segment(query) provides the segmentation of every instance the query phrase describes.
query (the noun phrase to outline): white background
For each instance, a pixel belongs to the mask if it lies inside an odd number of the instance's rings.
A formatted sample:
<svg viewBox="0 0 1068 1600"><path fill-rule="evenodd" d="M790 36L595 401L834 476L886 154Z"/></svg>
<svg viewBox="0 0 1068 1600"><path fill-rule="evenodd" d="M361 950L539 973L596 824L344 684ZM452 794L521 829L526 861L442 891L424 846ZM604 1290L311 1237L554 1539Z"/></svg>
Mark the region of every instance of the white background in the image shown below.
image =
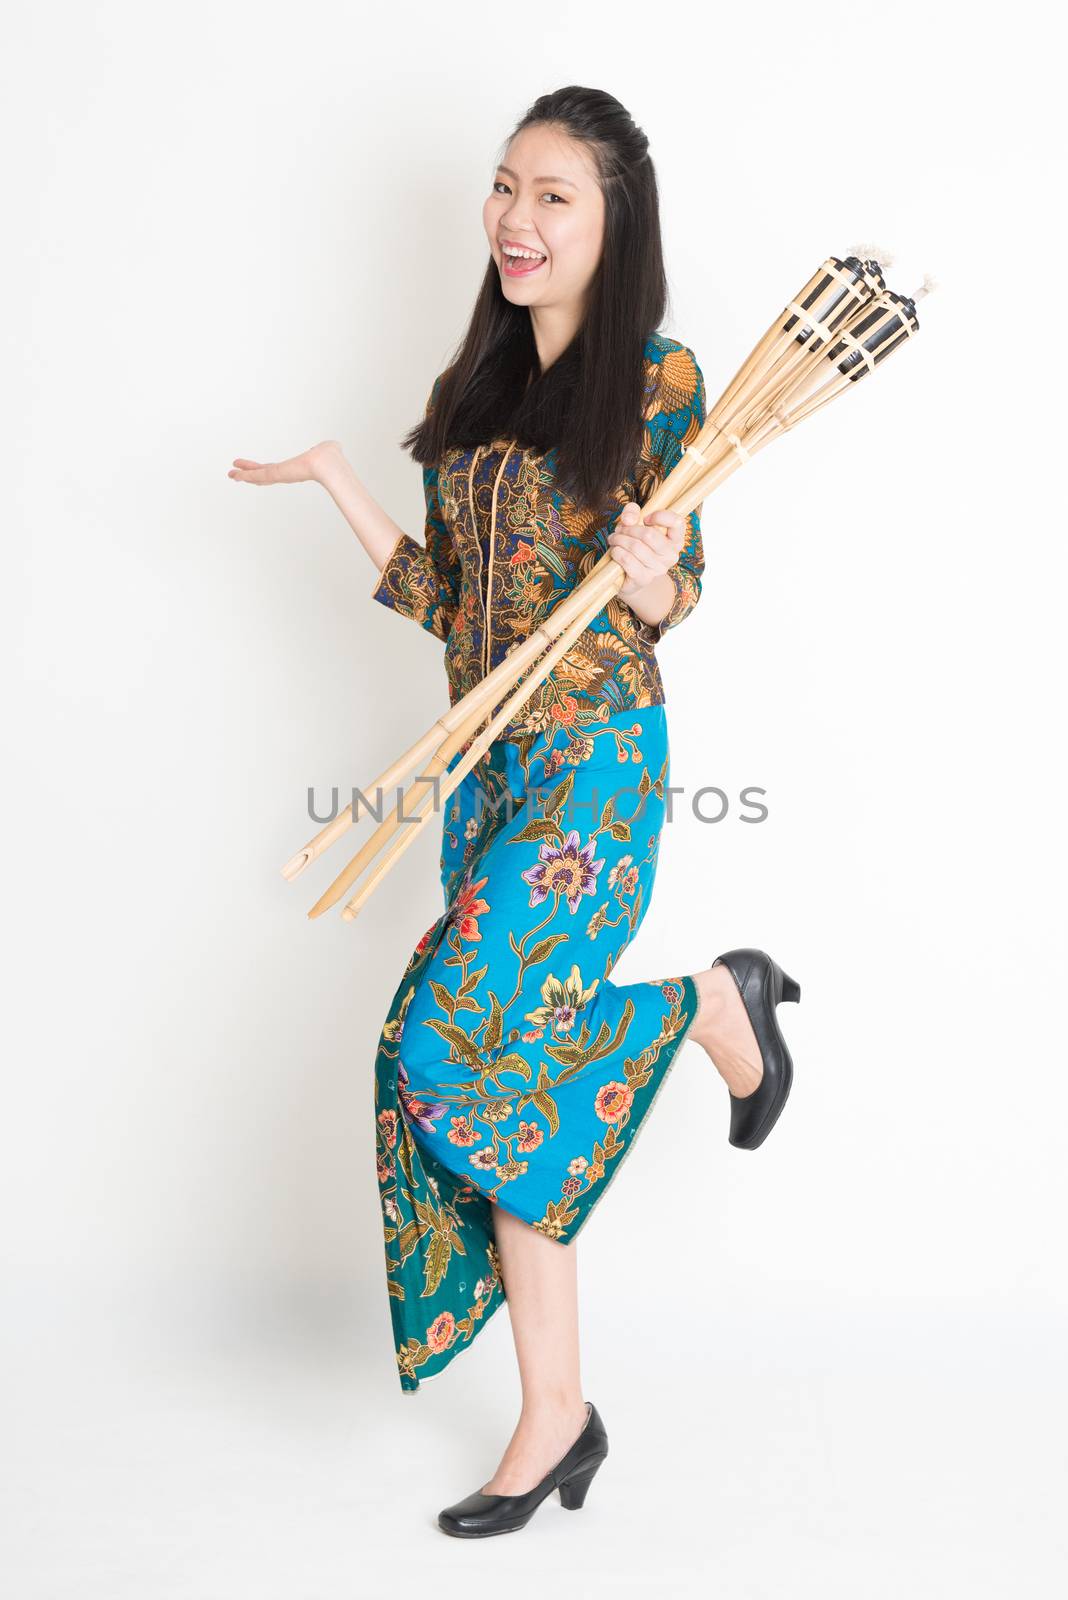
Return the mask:
<svg viewBox="0 0 1068 1600"><path fill-rule="evenodd" d="M1013 1595L1046 1591L1064 1556L1063 812L1061 402L1063 343L1059 54L1038 7L610 6L215 4L171 10L128 4L23 8L5 38L4 502L9 711L4 1259L6 1586L16 1596L210 1599L568 1590L727 1597ZM372 1059L388 1003L413 945L441 911L436 837L411 850L354 924L304 914L352 850L288 885L279 868L310 835L306 788L368 782L446 706L440 642L370 600L375 571L321 488L254 489L226 478L233 456L282 457L336 435L374 496L421 538L420 473L397 445L463 330L488 253L480 215L501 141L536 95L571 82L610 89L651 136L673 302L664 329L696 350L713 400L774 316L826 256L872 240L893 250L890 286L909 293L934 273L917 342L705 503L705 591L698 611L661 644L676 784L767 789L768 822L701 824L683 806L664 836L655 898L618 981L696 970L735 944L767 947L802 984L802 1004L782 1011L797 1070L789 1109L759 1153L729 1148L727 1091L700 1050L685 1050L623 1178L581 1242L584 1388L604 1414L613 1450L580 1517L550 1499L520 1537L468 1544L439 1533L435 1513L487 1479L514 1425L519 1387L506 1315L415 1397L401 1395L394 1365L373 1154Z"/></svg>

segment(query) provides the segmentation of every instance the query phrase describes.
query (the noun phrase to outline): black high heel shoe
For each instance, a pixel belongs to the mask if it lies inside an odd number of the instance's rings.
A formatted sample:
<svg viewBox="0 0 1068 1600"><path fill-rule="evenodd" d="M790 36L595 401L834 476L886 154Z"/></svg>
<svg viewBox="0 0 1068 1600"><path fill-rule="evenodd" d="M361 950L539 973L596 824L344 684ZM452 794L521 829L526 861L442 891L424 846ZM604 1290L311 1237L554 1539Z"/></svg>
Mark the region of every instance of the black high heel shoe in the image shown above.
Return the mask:
<svg viewBox="0 0 1068 1600"><path fill-rule="evenodd" d="M729 1142L738 1148L755 1149L763 1142L779 1117L789 1095L793 1076L792 1060L778 1023L775 1008L780 1001L800 1001L800 985L785 973L767 953L759 949L739 948L717 956L712 965L723 964L732 974L750 1019L762 1057L763 1075L757 1088L744 1097L730 1094L731 1108Z"/></svg>
<svg viewBox="0 0 1068 1600"><path fill-rule="evenodd" d="M478 1490L439 1513L438 1524L447 1534L463 1537L481 1537L518 1530L524 1527L542 1502L555 1488L559 1490L561 1505L568 1509L579 1509L583 1504L591 1481L608 1452L608 1441L603 1422L593 1403L587 1401L587 1419L573 1445L541 1482L525 1493L517 1495L486 1494Z"/></svg>

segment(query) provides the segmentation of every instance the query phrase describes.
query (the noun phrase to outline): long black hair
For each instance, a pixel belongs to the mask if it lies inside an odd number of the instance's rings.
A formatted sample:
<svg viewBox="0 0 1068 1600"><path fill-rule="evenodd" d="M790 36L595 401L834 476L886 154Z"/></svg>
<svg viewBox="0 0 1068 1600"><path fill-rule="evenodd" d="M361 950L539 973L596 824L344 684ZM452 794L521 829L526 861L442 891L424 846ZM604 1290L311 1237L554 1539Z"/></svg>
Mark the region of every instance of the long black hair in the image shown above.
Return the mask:
<svg viewBox="0 0 1068 1600"><path fill-rule="evenodd" d="M642 443L643 349L649 334L660 326L667 303L656 175L646 136L620 102L607 92L572 84L535 99L504 144L531 124L548 123L588 146L604 197L603 253L588 290L584 321L566 350L541 373L529 308L509 302L502 292L497 264L491 255L466 333L441 379L436 405L400 442L423 467L435 464L447 448L508 437L540 454L556 448L556 481L563 491L583 506L600 507L635 470Z"/></svg>

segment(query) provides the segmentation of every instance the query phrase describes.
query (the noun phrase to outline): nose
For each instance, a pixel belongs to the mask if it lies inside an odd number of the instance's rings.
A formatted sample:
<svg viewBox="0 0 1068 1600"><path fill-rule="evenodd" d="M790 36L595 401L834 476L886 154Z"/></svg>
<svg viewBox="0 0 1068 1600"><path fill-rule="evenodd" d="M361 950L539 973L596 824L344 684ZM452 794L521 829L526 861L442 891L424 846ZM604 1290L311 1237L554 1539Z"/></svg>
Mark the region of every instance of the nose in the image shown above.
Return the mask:
<svg viewBox="0 0 1068 1600"><path fill-rule="evenodd" d="M506 209L502 219L505 224L505 236L512 237L520 240L526 232L530 232L529 220L523 220L521 212L514 207Z"/></svg>

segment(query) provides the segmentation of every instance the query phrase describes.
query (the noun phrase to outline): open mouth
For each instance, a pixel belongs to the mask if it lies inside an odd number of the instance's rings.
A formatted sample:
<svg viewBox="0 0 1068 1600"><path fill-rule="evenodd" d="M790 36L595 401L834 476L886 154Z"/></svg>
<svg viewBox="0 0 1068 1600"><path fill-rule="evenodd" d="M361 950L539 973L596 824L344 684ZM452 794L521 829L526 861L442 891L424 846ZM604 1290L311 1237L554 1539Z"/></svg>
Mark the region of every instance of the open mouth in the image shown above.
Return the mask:
<svg viewBox="0 0 1068 1600"><path fill-rule="evenodd" d="M515 277L526 276L537 270L545 263L546 257L540 253L533 257L526 254L510 254L502 249L501 253L502 265L502 270L505 275Z"/></svg>

